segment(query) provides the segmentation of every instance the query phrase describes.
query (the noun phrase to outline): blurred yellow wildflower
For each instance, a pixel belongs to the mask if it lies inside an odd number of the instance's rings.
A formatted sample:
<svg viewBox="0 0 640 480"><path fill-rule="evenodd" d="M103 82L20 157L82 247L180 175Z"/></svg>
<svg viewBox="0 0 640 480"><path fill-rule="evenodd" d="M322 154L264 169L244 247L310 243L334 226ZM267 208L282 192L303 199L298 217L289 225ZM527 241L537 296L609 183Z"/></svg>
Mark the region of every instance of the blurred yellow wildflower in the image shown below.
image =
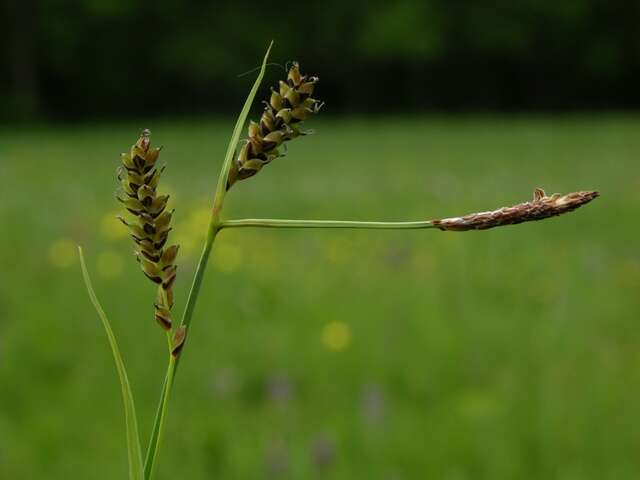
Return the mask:
<svg viewBox="0 0 640 480"><path fill-rule="evenodd" d="M127 237L129 231L125 228L122 228L122 224L117 218L120 212L111 212L102 216L100 223L100 231L102 235L106 238L110 240L116 240Z"/></svg>
<svg viewBox="0 0 640 480"><path fill-rule="evenodd" d="M122 257L118 254L112 251L106 251L99 254L97 260L97 271L100 276L107 278L114 278L120 276L123 270L124 263Z"/></svg>
<svg viewBox="0 0 640 480"><path fill-rule="evenodd" d="M49 251L49 261L54 267L61 268L67 268L74 264L76 260L77 248L75 244L69 239L59 239L50 246Z"/></svg>
<svg viewBox="0 0 640 480"><path fill-rule="evenodd" d="M176 243L180 245L180 258L189 258L194 252L197 247L200 247L201 241L200 239L186 233L184 226L180 224L176 226L176 232L175 239Z"/></svg>
<svg viewBox="0 0 640 480"><path fill-rule="evenodd" d="M175 231L176 237L176 241L180 246L180 256L183 258L190 258L194 253L200 249L207 232L211 214L210 209L206 208L198 208L191 213L185 221L176 226Z"/></svg>
<svg viewBox="0 0 640 480"><path fill-rule="evenodd" d="M216 268L220 271L227 273L231 273L237 271L243 263L242 250L236 245L231 243L221 242L216 249L212 258L212 262L215 268Z"/></svg>
<svg viewBox="0 0 640 480"><path fill-rule="evenodd" d="M189 217L189 229L192 233L204 235L207 231L211 216L211 209L202 207L193 211Z"/></svg>
<svg viewBox="0 0 640 480"><path fill-rule="evenodd" d="M338 321L334 321L325 325L322 331L322 344L329 349L338 351L346 349L350 344L352 335L350 327L343 322Z"/></svg>

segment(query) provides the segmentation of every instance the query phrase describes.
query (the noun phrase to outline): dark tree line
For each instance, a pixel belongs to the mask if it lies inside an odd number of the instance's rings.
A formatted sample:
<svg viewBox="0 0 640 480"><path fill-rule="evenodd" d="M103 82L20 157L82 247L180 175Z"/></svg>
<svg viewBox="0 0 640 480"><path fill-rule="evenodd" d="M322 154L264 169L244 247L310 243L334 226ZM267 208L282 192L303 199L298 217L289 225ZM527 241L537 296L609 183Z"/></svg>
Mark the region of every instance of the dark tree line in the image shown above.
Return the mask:
<svg viewBox="0 0 640 480"><path fill-rule="evenodd" d="M300 61L305 71L321 76L321 95L335 111L377 111L468 110L630 109L639 107L640 41L640 2L633 0L396 0L289 2L168 0L4 0L0 23L5 40L0 46L3 70L0 80L1 118L67 118L228 111L237 109L252 78L237 76L257 65L269 40L276 40L273 62Z"/></svg>

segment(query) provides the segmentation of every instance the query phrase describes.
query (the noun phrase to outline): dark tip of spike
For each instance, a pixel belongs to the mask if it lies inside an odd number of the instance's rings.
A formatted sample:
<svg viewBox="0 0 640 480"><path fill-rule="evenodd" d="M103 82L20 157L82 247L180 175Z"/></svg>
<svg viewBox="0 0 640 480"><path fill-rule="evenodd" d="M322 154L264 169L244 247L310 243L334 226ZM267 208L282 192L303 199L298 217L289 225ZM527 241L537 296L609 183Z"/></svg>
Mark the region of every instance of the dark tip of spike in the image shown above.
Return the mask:
<svg viewBox="0 0 640 480"><path fill-rule="evenodd" d="M175 271L174 273L167 281L162 284L163 289L166 290L170 289L175 282L176 276Z"/></svg>
<svg viewBox="0 0 640 480"><path fill-rule="evenodd" d="M153 282L157 284L162 284L162 279L159 277L150 275L143 271L144 274Z"/></svg>
<svg viewBox="0 0 640 480"><path fill-rule="evenodd" d="M133 160L134 164L140 170L142 170L144 168L145 164L145 160L141 157L137 155L136 155Z"/></svg>
<svg viewBox="0 0 640 480"><path fill-rule="evenodd" d="M159 315L155 315L155 318L159 325L166 331L167 331L171 330L172 324L170 320Z"/></svg>
<svg viewBox="0 0 640 480"><path fill-rule="evenodd" d="M166 206L164 207L162 207L158 212L154 213L150 213L149 216L153 219L155 220L156 219L165 211Z"/></svg>
<svg viewBox="0 0 640 480"><path fill-rule="evenodd" d="M141 250L142 255L151 262L156 263L160 261L160 256L158 255L153 255L148 252L144 250Z"/></svg>
<svg viewBox="0 0 640 480"><path fill-rule="evenodd" d="M159 250L159 249L163 248L166 243L168 239L168 236L165 236L161 241L154 244L154 247Z"/></svg>

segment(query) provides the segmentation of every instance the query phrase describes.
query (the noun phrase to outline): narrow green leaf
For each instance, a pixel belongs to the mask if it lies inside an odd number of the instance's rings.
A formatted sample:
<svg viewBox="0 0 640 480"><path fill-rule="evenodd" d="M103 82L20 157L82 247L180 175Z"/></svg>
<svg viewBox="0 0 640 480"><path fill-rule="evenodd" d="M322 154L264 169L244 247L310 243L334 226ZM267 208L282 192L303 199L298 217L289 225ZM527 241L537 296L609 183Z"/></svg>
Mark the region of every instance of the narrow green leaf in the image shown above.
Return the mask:
<svg viewBox="0 0 640 480"><path fill-rule="evenodd" d="M219 176L216 192L216 196L215 203L219 204L214 206L214 214L218 213L222 207L222 203L226 190L226 185L233 157L243 128L245 124L250 110L265 73L266 67L271 50L273 46L273 40L269 46L264 56L260 71L252 87L241 111L238 117L231 137L227 149L221 172ZM215 211L216 206L218 211Z"/></svg>
<svg viewBox="0 0 640 480"><path fill-rule="evenodd" d="M143 470L142 457L134 401L128 378L123 360L121 356L117 342L109 321L97 298L91 282L84 258L82 248L78 247L80 261L84 280L90 299L98 314L102 322L110 344L119 378L122 392L125 414L129 463L129 476L130 480L143 480Z"/></svg>

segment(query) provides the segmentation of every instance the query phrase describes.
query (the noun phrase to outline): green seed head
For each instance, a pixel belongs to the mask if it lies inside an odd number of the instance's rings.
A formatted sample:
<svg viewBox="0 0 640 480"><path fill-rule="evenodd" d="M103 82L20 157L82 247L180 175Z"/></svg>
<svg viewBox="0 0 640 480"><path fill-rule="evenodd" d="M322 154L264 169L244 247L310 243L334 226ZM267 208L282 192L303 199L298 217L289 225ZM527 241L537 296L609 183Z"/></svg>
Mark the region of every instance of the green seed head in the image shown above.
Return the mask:
<svg viewBox="0 0 640 480"><path fill-rule="evenodd" d="M248 129L248 136L229 172L227 190L237 181L248 178L256 174L266 165L283 154L278 150L285 142L310 132L302 131L302 123L311 115L318 112L321 106L320 102L312 97L315 85L318 81L318 77L311 77L301 74L298 63L294 62L288 72L286 81L280 81L277 89L272 89L271 94L259 123L251 122Z"/></svg>
<svg viewBox="0 0 640 480"><path fill-rule="evenodd" d="M138 140L131 148L129 153L121 154L122 165L118 169L118 177L121 187L121 191L117 198L134 218L131 222L123 217L118 217L128 228L136 246L135 254L145 276L159 286L155 305L155 320L166 330L172 329L171 308L173 304L173 296L172 287L176 277L176 267L174 263L179 249L177 245L167 246L173 212L166 210L169 195L158 195L157 187L164 168L156 165L161 148L151 147L149 130L144 130Z"/></svg>

